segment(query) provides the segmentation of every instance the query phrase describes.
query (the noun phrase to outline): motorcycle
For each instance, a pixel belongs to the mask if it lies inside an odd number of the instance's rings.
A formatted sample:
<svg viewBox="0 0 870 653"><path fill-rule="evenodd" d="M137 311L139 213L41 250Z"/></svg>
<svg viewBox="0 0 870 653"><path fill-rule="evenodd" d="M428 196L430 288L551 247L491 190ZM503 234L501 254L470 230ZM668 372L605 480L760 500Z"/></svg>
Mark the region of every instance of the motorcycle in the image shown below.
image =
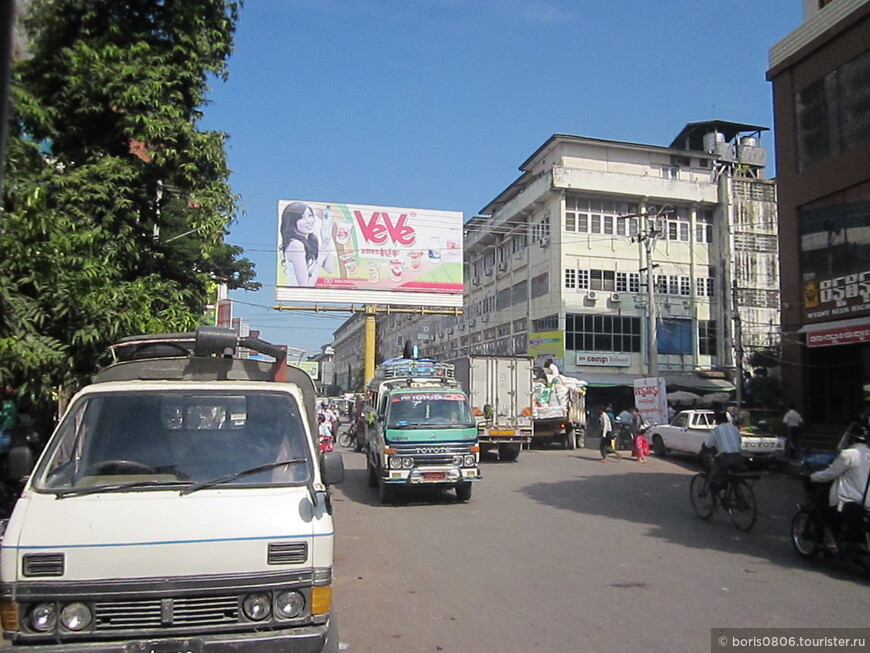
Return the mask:
<svg viewBox="0 0 870 653"><path fill-rule="evenodd" d="M334 451L335 441L333 436L320 435L319 438L319 447L321 453L325 453Z"/></svg>
<svg viewBox="0 0 870 653"><path fill-rule="evenodd" d="M828 510L828 496L831 483L816 483L810 480L810 473L825 468L830 461L828 457L808 456L804 458L801 476L807 498L805 502L800 504L791 522L791 542L798 555L806 559L813 559L819 556L842 560L862 568L866 574L870 574L870 512L859 503L847 503L840 514L839 525L831 527L837 545L833 550L826 545L824 527Z"/></svg>

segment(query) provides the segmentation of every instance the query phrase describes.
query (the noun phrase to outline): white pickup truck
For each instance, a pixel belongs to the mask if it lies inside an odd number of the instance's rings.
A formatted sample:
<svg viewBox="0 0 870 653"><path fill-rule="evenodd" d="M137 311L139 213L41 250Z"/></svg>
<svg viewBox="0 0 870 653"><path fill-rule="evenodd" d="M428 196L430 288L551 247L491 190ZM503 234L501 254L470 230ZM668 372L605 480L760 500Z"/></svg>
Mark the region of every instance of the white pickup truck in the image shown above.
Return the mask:
<svg viewBox="0 0 870 653"><path fill-rule="evenodd" d="M658 456L664 456L671 451L695 454L699 454L702 446L715 426L714 410L686 410L676 414L669 424L654 425L647 430L646 437L651 443L654 453ZM748 458L754 459L769 458L778 458L785 455L786 445L785 438L769 433L761 432L757 429L753 431L741 430L741 453Z"/></svg>

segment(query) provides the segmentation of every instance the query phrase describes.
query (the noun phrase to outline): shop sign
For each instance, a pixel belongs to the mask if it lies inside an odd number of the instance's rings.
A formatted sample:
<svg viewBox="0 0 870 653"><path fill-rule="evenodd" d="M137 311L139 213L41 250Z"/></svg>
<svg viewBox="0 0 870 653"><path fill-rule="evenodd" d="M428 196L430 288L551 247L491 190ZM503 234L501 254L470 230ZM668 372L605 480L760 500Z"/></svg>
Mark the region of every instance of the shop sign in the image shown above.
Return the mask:
<svg viewBox="0 0 870 653"><path fill-rule="evenodd" d="M625 367L631 366L631 354L610 353L590 352L577 351L576 354L576 365L581 366Z"/></svg>
<svg viewBox="0 0 870 653"><path fill-rule="evenodd" d="M868 342L870 342L870 321L862 324L826 328L807 333L807 346L812 348L819 347L854 344Z"/></svg>

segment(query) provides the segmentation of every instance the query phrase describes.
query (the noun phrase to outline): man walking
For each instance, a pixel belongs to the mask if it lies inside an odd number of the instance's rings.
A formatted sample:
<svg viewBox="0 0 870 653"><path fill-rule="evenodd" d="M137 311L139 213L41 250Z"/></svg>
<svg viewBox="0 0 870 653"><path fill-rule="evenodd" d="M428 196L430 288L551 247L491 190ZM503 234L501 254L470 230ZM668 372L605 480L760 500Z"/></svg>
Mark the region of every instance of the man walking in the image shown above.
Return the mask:
<svg viewBox="0 0 870 653"><path fill-rule="evenodd" d="M798 444L799 431L803 421L801 416L796 409L794 403L789 403L789 409L785 414L783 418L783 424L788 428L788 445L790 454L797 458L800 454Z"/></svg>

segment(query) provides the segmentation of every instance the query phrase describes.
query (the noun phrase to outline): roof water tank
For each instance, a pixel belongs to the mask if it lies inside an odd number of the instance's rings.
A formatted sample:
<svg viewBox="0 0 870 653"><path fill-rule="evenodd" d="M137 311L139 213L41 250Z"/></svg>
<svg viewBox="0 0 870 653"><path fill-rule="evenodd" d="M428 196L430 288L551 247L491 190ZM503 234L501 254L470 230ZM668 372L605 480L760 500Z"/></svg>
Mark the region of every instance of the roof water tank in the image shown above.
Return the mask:
<svg viewBox="0 0 870 653"><path fill-rule="evenodd" d="M705 152L712 153L717 151L717 144L725 142L725 134L718 132L709 132L703 136L703 147Z"/></svg>
<svg viewBox="0 0 870 653"><path fill-rule="evenodd" d="M757 137L753 136L745 136L740 138L740 144L744 146L754 147L758 145L758 141Z"/></svg>

